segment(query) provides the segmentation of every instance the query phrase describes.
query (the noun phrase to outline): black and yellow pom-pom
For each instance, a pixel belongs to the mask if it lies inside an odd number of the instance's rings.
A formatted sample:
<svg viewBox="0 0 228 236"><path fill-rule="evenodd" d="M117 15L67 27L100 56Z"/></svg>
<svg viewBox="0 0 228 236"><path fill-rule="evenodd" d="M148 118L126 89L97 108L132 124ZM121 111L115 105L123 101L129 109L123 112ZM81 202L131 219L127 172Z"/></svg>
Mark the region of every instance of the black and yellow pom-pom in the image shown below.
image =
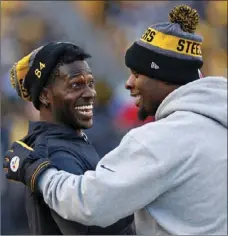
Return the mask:
<svg viewBox="0 0 228 236"><path fill-rule="evenodd" d="M194 33L199 22L199 15L197 11L186 5L182 5L175 7L169 14L169 18L171 23L178 23L183 31L190 33Z"/></svg>
<svg viewBox="0 0 228 236"><path fill-rule="evenodd" d="M16 64L14 64L10 71L10 81L13 88L17 87L16 86L16 74L15 76L16 70L15 71Z"/></svg>

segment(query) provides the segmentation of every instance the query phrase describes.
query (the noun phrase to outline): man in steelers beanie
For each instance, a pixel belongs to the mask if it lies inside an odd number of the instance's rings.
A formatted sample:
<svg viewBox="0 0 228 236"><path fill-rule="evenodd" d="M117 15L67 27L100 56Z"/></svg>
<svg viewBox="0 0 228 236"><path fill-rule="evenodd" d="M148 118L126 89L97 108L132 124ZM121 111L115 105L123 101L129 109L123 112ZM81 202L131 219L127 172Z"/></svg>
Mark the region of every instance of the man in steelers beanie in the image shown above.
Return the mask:
<svg viewBox="0 0 228 236"><path fill-rule="evenodd" d="M125 60L126 66L131 70L131 75L127 81L126 86L137 99L136 103L139 108L139 117L145 120L147 113L154 116L159 106L166 96L175 89L181 86L199 79L201 76L200 69L203 65L202 50L201 48L203 40L202 36L195 34L196 27L199 21L199 16L197 12L186 6L180 6L173 9L169 14L170 22L160 23L151 26L147 28L139 40L133 43L133 44L126 52ZM132 82L137 76L136 88L132 87Z"/></svg>
<svg viewBox="0 0 228 236"><path fill-rule="evenodd" d="M35 107L40 111L40 121L29 123L29 128L27 136L18 142L26 147L30 146L29 150L34 147L39 139L47 144L47 155L46 162L39 167L39 174L52 162L57 169L66 171L78 175L82 174L87 170L94 170L100 158L96 151L84 133L83 129L91 128L93 120L93 110L94 100L96 96L95 85L95 80L86 59L90 57L83 49L71 43L61 42L51 42L33 51L14 65L11 70L11 82L20 97L27 101L31 101ZM87 235L93 234L102 235L107 234L111 235L134 234L133 217L132 215L123 219L108 227L104 228L93 226L89 227L72 221L68 221L58 215L44 203L42 196L33 194L35 187L31 181L31 189L27 188L25 201L29 224L31 234L42 235L57 235L61 234L72 235L76 235L80 234ZM19 159L14 159L11 166L12 171L16 171L18 167L15 163ZM38 175L36 172L33 177Z"/></svg>
<svg viewBox="0 0 228 236"><path fill-rule="evenodd" d="M135 213L135 221L137 234L144 235L227 235L227 79L222 77L206 77L200 78L199 71L203 64L202 53L202 37L196 34L195 31L199 18L197 11L184 4L173 9L170 13L170 22L152 25L143 33L142 37L129 48L126 53L126 64L130 71L130 76L126 83L126 87L136 99L136 105L139 109L140 118L144 119L155 114L155 121L141 126L130 131L124 136L119 146L104 157L98 163L95 171L88 171L83 175L79 176L57 170L52 164L37 178L32 179L46 203L60 215L69 220L73 220L88 225L96 225L105 227L128 215ZM45 152L37 148L23 156L22 151L23 147L17 147L14 154L23 158L23 164L30 167L20 169L25 177L27 187L31 181L32 167L39 172L39 163L45 163ZM37 160L30 161L33 154L37 155ZM12 154L8 152L6 156L11 159ZM42 150L46 150L45 144ZM5 161L5 167L9 166Z"/></svg>

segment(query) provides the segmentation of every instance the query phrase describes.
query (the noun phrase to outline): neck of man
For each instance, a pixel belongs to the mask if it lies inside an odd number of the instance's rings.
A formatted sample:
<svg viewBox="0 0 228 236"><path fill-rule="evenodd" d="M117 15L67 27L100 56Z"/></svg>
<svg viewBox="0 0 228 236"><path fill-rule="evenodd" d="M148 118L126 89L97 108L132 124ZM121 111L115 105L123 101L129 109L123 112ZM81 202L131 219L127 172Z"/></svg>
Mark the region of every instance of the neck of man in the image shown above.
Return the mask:
<svg viewBox="0 0 228 236"><path fill-rule="evenodd" d="M40 121L44 121L45 122L57 124L68 127L72 128L72 127L67 125L64 123L59 122L54 119L52 115L51 115L49 110L44 108L40 108ZM83 135L83 133L81 129L77 129L75 130L78 135L81 136Z"/></svg>

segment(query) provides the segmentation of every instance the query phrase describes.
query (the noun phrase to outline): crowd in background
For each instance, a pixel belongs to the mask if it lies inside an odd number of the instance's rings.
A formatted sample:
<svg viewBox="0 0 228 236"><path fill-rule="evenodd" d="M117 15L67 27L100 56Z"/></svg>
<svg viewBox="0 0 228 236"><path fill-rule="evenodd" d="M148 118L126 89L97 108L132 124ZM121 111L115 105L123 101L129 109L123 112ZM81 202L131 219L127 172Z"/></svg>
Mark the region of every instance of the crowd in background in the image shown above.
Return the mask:
<svg viewBox="0 0 228 236"><path fill-rule="evenodd" d="M202 69L203 76L212 75L227 76L227 1L118 1L107 1L1 1L1 66L0 75L1 121L1 140L0 153L5 153L11 142L23 137L26 133L28 125L28 120L39 120L39 112L33 108L32 103L22 101L11 86L9 78L9 71L13 64L39 46L51 41L70 41L82 47L93 55L90 64L97 82L96 87L98 96L95 108L94 125L87 133L101 157L118 145L123 135L130 129L143 124L137 120L137 113L133 100L123 88L129 72L124 63L124 55L127 48L132 42L140 37L146 27L159 22L168 21L168 13L175 6L183 3L191 6L198 10L201 19L197 32L204 37L203 48L204 65ZM24 187L20 184L10 183L5 180L2 173L1 178L1 234L12 234L29 233L23 201L23 193Z"/></svg>

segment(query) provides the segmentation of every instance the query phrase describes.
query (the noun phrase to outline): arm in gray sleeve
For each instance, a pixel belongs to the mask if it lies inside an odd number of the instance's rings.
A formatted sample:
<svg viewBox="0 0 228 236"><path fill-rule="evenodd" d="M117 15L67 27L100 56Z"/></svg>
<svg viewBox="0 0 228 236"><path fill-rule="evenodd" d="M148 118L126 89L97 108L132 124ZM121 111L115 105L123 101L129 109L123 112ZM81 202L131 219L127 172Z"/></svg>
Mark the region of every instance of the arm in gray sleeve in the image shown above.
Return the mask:
<svg viewBox="0 0 228 236"><path fill-rule="evenodd" d="M165 174L169 172L169 168L163 165L164 161L159 159L153 152L133 137L130 131L123 139L119 146L108 154L99 162L95 171L88 171L83 175L78 176L62 171L58 171L55 169L48 169L41 177L39 184L40 190L43 194L45 202L61 216L66 219L79 222L85 225L93 225L105 227L114 223L120 219L125 217L131 214L147 205L168 188L170 177Z"/></svg>

